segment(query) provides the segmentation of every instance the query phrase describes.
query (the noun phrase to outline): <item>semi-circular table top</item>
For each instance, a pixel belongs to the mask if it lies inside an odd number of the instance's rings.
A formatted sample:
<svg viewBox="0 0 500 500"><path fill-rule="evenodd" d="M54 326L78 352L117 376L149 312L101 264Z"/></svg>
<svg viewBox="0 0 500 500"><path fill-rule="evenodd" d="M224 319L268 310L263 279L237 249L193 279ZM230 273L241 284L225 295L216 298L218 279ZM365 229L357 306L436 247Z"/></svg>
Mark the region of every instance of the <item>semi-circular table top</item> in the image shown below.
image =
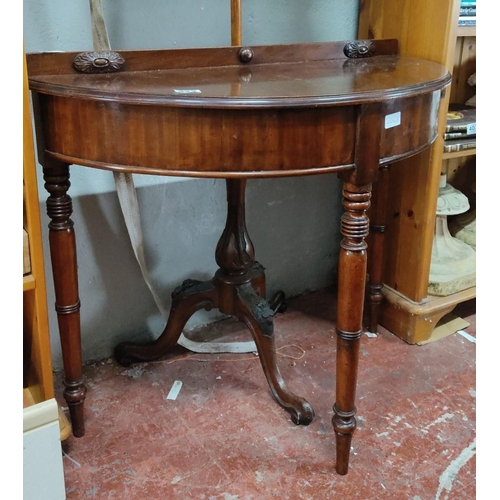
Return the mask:
<svg viewBox="0 0 500 500"><path fill-rule="evenodd" d="M437 113L442 89L450 83L451 77L446 68L436 62L399 55L397 40L386 40L192 49L144 50L95 53L48 52L27 54L30 89L38 96L39 131L44 137L45 153L62 161L118 171L155 174L218 177L296 175L327 172L352 167L355 163L353 152L361 106L379 104L382 131L380 163L389 162L420 151L435 140L437 132ZM382 119L393 114L397 124L388 126Z"/></svg>
<svg viewBox="0 0 500 500"><path fill-rule="evenodd" d="M117 52L125 58L124 70L113 73L85 73L38 72L30 77L30 89L50 94L109 100L127 103L147 102L160 105L235 108L354 104L397 98L442 88L451 79L447 69L438 63L393 53L396 43L380 47L380 55L363 58L338 57L338 42L320 44L296 44L295 60L285 57L294 45L251 47L253 58L247 65L238 61L237 56L241 48L172 49L168 51L133 51ZM177 56L168 64L162 64L162 60L170 54ZM306 50L312 51L317 46L317 54L307 57ZM142 57L144 65L135 66L135 59ZM67 53L59 60L75 57L75 53ZM231 55L235 56L231 65L227 59ZM62 53L44 53L58 57ZM183 56L184 64L178 62ZM31 59L38 54L30 54ZM67 70L74 69L69 64Z"/></svg>

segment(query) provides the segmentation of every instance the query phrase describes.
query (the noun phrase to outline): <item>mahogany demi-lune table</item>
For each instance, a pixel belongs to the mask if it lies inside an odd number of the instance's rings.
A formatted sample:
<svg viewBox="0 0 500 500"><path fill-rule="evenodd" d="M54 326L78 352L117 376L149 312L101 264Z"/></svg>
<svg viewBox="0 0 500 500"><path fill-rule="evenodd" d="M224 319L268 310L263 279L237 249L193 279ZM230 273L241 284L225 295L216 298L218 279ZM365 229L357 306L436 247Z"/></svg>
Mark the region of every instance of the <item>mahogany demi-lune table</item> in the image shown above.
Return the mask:
<svg viewBox="0 0 500 500"><path fill-rule="evenodd" d="M175 346L189 317L198 310L215 308L244 322L252 333L267 380L275 400L289 413L294 424L309 425L315 414L307 401L289 391L277 367L273 328L276 304L266 298L264 267L254 260L254 249L245 225L245 187L247 179L335 173L343 180L343 209L338 274L336 385L333 422L336 439L336 469L339 474L347 474L351 439L356 426L355 395L367 268L368 215L372 188L380 168L429 147L437 136L438 113L443 91L452 79L446 68L437 63L399 55L397 40L376 40L218 48L87 52L33 53L27 55L29 82L33 97L38 153L48 194L49 235L58 322L62 346L65 385L64 396L69 407L74 436L83 436L85 387L82 377L82 366L76 245L69 188L69 166L75 165L128 173L227 179L227 221L214 254L219 268L211 281L187 280L172 292L172 304L165 330L155 341L147 344L122 343L115 348L116 359L123 365L160 358Z"/></svg>

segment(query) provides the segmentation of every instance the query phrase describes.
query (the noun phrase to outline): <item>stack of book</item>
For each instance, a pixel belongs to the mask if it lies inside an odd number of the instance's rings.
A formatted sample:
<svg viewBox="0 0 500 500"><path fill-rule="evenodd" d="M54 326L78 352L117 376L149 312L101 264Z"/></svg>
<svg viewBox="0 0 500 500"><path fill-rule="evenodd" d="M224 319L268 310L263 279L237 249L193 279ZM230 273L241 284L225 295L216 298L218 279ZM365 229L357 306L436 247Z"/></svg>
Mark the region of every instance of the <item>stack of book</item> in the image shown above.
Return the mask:
<svg viewBox="0 0 500 500"><path fill-rule="evenodd" d="M461 0L460 5L460 9L458 25L461 26L476 26L476 0Z"/></svg>
<svg viewBox="0 0 500 500"><path fill-rule="evenodd" d="M476 148L476 107L451 105L448 112L444 138L444 152L453 152Z"/></svg>

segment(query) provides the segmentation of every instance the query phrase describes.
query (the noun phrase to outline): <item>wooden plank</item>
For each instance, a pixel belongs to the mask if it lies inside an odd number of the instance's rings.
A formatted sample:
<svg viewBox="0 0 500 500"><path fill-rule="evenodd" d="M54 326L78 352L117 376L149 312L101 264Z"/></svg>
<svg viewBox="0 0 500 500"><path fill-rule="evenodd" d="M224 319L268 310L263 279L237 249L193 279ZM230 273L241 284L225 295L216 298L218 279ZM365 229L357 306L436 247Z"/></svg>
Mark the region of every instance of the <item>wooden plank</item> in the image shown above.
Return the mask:
<svg viewBox="0 0 500 500"><path fill-rule="evenodd" d="M437 2L433 0L364 0L360 5L358 32L358 39L375 38L395 38L399 40L401 53L440 62L451 70L453 59L453 47L458 27L459 2L452 0L445 0Z"/></svg>
<svg viewBox="0 0 500 500"><path fill-rule="evenodd" d="M420 303L416 303L409 300L388 287L384 287L382 291L385 301L381 322L383 326L402 339L410 344L415 344L427 341L431 336L433 331L439 320L452 311L458 304L476 298L476 287L472 287L452 295L446 297L428 296Z"/></svg>
<svg viewBox="0 0 500 500"><path fill-rule="evenodd" d="M468 198L475 197L475 194L473 190L473 185L475 185L476 179L476 166L475 157L469 156L462 156L453 158L443 161L443 169L447 177L447 182L465 194Z"/></svg>
<svg viewBox="0 0 500 500"><path fill-rule="evenodd" d="M459 26L457 30L457 36L460 37L475 37L476 35L476 26Z"/></svg>
<svg viewBox="0 0 500 500"><path fill-rule="evenodd" d="M420 302L427 294L437 198L443 151L443 137L450 92L448 88L443 99L439 118L438 137L433 147L411 158L395 163L391 169L390 180L391 199L387 217L388 221L385 243L384 282L413 301ZM454 62L455 40L458 24L459 1L445 0L437 2L433 0L365 0L360 7L358 38L397 38L400 42L401 53L439 62L452 71Z"/></svg>
<svg viewBox="0 0 500 500"><path fill-rule="evenodd" d="M23 231L23 276L30 273L31 271L30 253L29 248L29 237L27 232L24 228Z"/></svg>
<svg viewBox="0 0 500 500"><path fill-rule="evenodd" d="M31 392L30 388L23 388L23 409L32 406L36 404L36 402Z"/></svg>
<svg viewBox="0 0 500 500"><path fill-rule="evenodd" d="M61 441L63 441L67 439L71 434L72 429L71 424L66 415L61 408L61 407L58 408L59 412L59 419L60 433L60 437Z"/></svg>
<svg viewBox="0 0 500 500"><path fill-rule="evenodd" d="M454 152L448 152L443 154L443 160L448 160L457 158L461 158L471 156L475 156L476 154L476 149L471 149L467 150Z"/></svg>
<svg viewBox="0 0 500 500"><path fill-rule="evenodd" d="M54 398L54 390L50 344L44 265L39 204L33 136L26 61L23 55L23 174L24 207L26 219L25 228L29 236L30 244L31 273L23 283L23 290L29 290L23 294L23 323L25 348L30 354L26 385L30 387L36 402Z"/></svg>
<svg viewBox="0 0 500 500"><path fill-rule="evenodd" d="M33 290L35 287L35 280L33 275L32 274L28 274L28 275L23 276L23 292L30 291L28 290Z"/></svg>
<svg viewBox="0 0 500 500"><path fill-rule="evenodd" d="M236 46L241 46L243 42L242 41L242 17L241 0L232 0L230 5L231 9L231 45Z"/></svg>
<svg viewBox="0 0 500 500"><path fill-rule="evenodd" d="M476 72L476 41L475 37L460 37L456 39L455 60L453 71L453 76L452 89L450 98L450 102L455 103L463 104L477 92L475 86L470 86L467 81L472 74Z"/></svg>
<svg viewBox="0 0 500 500"><path fill-rule="evenodd" d="M457 69L456 81L447 90L442 102L437 140L432 150L392 165L390 173L390 204L388 208L385 247L386 255L383 281L387 286L383 290L384 298L380 323L398 336L410 343L416 343L429 337L437 321L458 304L475 297L475 288L444 298L427 297L427 292L438 189L438 180L441 170L448 173L453 181L460 181L465 170L462 165L475 154L475 150L443 154L443 135L446 122L446 114L450 100L463 103L471 94L464 84L471 73L473 60L475 72L475 27L458 27L460 0L364 0L360 5L358 39L389 37L399 39L401 53L433 60L446 66L452 74Z"/></svg>

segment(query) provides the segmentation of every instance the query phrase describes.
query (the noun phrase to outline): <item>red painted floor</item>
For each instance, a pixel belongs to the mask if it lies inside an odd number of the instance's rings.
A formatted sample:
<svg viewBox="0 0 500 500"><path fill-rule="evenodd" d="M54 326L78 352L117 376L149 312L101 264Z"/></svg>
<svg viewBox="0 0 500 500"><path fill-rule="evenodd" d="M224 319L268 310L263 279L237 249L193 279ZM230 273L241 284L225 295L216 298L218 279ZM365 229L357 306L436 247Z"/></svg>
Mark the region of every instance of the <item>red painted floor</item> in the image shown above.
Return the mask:
<svg viewBox="0 0 500 500"><path fill-rule="evenodd" d="M357 399L358 427L354 435L349 474L339 477L334 470L334 438L331 424L335 377L334 294L323 290L290 301L288 310L274 319L281 371L290 389L309 400L317 415L308 427L293 425L286 412L273 401L257 357L251 354L199 355L179 347L177 353L157 362L140 364L125 369L109 359L84 368L88 392L86 402L86 435L82 438L69 437L63 446L67 499L195 499L212 500L320 499L406 500L469 500L476 497L476 344L458 333L423 346L409 345L382 328L377 338L362 337ZM476 338L475 301L460 305L454 312L471 323L465 331ZM211 333L240 332L231 338L248 339L243 327L229 319L209 328ZM175 381L182 381L182 388L176 400L165 399ZM56 373L57 393L62 394L60 375Z"/></svg>

